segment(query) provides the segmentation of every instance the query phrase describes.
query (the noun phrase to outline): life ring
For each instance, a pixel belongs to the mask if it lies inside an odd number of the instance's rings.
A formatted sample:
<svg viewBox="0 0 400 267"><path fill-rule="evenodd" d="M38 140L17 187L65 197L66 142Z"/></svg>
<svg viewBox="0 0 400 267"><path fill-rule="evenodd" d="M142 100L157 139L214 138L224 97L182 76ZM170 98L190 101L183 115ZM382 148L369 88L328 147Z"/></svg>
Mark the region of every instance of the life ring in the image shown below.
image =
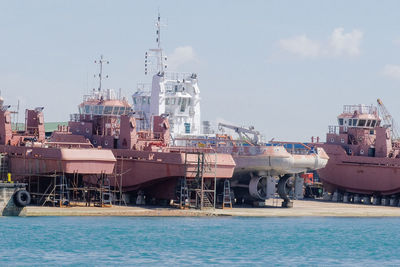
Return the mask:
<svg viewBox="0 0 400 267"><path fill-rule="evenodd" d="M31 198L31 197L28 191L24 190L18 190L18 191L14 193L13 200L14 198L14 203L19 207L24 207L30 204Z"/></svg>

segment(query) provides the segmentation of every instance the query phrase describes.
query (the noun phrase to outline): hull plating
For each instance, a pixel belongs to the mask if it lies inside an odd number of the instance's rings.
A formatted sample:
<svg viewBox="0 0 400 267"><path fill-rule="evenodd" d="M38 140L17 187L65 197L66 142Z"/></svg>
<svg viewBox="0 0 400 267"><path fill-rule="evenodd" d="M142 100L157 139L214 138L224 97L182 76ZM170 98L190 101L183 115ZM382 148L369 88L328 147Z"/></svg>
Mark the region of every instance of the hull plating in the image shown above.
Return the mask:
<svg viewBox="0 0 400 267"><path fill-rule="evenodd" d="M398 193L400 192L400 158L382 158L359 156L351 156L347 155L345 150L340 145L330 145L326 144L322 146L328 154L330 159L326 167L317 171L325 186L328 191L332 192L338 189L356 193L369 194L377 194L388 195Z"/></svg>

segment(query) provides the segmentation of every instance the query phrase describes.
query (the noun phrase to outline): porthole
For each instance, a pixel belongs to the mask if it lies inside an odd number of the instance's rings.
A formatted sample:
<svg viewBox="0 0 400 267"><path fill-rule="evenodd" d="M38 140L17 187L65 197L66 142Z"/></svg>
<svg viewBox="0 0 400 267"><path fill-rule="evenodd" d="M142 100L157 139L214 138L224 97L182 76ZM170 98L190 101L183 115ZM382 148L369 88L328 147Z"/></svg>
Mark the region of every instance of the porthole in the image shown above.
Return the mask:
<svg viewBox="0 0 400 267"><path fill-rule="evenodd" d="M333 139L335 138L331 138L330 141L332 143L334 143L335 140Z"/></svg>
<svg viewBox="0 0 400 267"><path fill-rule="evenodd" d="M364 150L362 148L360 151L361 156L362 155L364 154Z"/></svg>
<svg viewBox="0 0 400 267"><path fill-rule="evenodd" d="M108 145L108 141L106 141L104 143L106 147Z"/></svg>
<svg viewBox="0 0 400 267"><path fill-rule="evenodd" d="M93 140L93 144L97 145L95 144L97 144L97 141L95 140Z"/></svg>
<svg viewBox="0 0 400 267"><path fill-rule="evenodd" d="M89 128L86 128L86 133L89 133Z"/></svg>
<svg viewBox="0 0 400 267"><path fill-rule="evenodd" d="M344 143L344 139L342 137L341 139L341 143Z"/></svg>

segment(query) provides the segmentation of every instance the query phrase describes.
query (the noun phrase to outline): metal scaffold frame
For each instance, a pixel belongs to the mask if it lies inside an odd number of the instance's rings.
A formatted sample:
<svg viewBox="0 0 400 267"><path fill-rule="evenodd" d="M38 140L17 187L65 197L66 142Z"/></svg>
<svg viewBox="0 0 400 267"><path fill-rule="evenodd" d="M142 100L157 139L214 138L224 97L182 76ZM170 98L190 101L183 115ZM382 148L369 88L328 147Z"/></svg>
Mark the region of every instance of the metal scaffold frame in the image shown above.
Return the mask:
<svg viewBox="0 0 400 267"><path fill-rule="evenodd" d="M206 160L209 153L205 153L202 151L185 151L185 163L184 165L185 175L181 181L181 185L179 197L179 206L182 208L186 208L191 207L200 209L209 208L215 209L216 203L216 177L217 155L215 152L214 178L212 179L204 177L205 172L210 172L212 168L210 166L210 160ZM196 160L189 160L190 155L195 155Z"/></svg>
<svg viewBox="0 0 400 267"><path fill-rule="evenodd" d="M63 172L57 172L44 174L40 173L13 173L13 177L18 177L19 180L24 180L27 184L27 188L36 204L44 206L50 204L54 206L62 207L78 205L107 207L112 205L126 203L122 196L122 187L123 175L122 171L123 165L123 159L119 164L117 160L113 173L114 181L114 186L111 186L110 177L104 173L92 176L97 177L97 184L88 184L83 181L83 175L75 171L71 174L67 174ZM0 167L0 174L3 175L2 171L5 165L3 163ZM6 157L0 158L1 164ZM8 172L8 165L7 170L3 170Z"/></svg>

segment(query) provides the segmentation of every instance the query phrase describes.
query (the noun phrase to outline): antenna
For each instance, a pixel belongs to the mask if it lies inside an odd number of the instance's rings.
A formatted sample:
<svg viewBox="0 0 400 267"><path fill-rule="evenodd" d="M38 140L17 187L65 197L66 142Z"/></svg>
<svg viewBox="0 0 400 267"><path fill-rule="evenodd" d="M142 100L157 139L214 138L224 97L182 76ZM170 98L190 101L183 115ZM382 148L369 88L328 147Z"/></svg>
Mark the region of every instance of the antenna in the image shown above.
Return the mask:
<svg viewBox="0 0 400 267"><path fill-rule="evenodd" d="M163 50L161 46L161 28L162 26L166 26L168 25L162 23L160 13L158 13L158 16L155 24L156 28L156 38L157 48L151 49L149 49L149 51L145 53L145 75L146 75L152 70L148 68L152 65L153 62L151 61L150 57L155 58L156 58L157 62L155 69L156 73L163 73L167 68L167 64L166 66L165 61L167 61L167 57L163 55Z"/></svg>
<svg viewBox="0 0 400 267"><path fill-rule="evenodd" d="M105 60L103 57L103 55L101 55L100 58L100 60L94 61L94 63L99 64L99 72L98 76L99 80L99 85L98 89L99 93L101 91L102 83L103 76L102 75L103 67L103 63L109 64L109 61ZM106 75L105 78L108 78L108 75ZM96 78L96 75L95 76Z"/></svg>

